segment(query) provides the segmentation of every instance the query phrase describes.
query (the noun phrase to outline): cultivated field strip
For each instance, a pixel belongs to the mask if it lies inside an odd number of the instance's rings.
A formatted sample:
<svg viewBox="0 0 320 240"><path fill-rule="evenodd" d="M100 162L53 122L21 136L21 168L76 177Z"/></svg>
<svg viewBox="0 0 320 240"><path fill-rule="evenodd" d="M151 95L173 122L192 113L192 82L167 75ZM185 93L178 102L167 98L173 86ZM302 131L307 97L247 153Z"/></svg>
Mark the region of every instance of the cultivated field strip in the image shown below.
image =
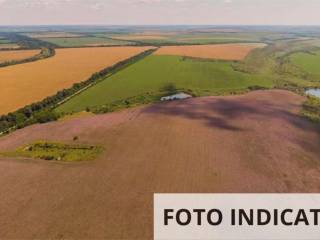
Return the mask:
<svg viewBox="0 0 320 240"><path fill-rule="evenodd" d="M274 193L319 192L320 165L319 160L320 150L319 127L300 117L299 112L305 98L288 91L273 90L275 91L259 91L237 96L195 98L182 101L163 103L135 109L128 109L121 112L80 118L28 127L13 133L0 139L0 151L9 151L41 139L46 141L73 142L74 136L78 136L81 143L105 146L106 151L95 161L73 164L61 164L40 160L23 159L17 160L0 157L0 193L0 204L2 224L0 228L0 234L3 239L54 239L58 238L73 239L153 239L153 192L178 193L239 193L266 192Z"/></svg>
<svg viewBox="0 0 320 240"><path fill-rule="evenodd" d="M40 53L40 50L13 50L11 51L0 51L0 63L11 61L14 61L26 59L34 56Z"/></svg>
<svg viewBox="0 0 320 240"><path fill-rule="evenodd" d="M18 109L24 106L43 99L54 94L58 91L70 87L75 83L86 80L94 73L138 54L150 48L148 47L110 47L106 48L85 48L63 49L57 49L54 57L35 62L8 67L0 69L0 114L4 114Z"/></svg>
<svg viewBox="0 0 320 240"><path fill-rule="evenodd" d="M212 59L231 60L243 60L252 50L256 48L263 47L265 44L217 44L213 45L201 45L179 46L168 46L162 47L154 53L157 55L167 55L184 56L198 58Z"/></svg>

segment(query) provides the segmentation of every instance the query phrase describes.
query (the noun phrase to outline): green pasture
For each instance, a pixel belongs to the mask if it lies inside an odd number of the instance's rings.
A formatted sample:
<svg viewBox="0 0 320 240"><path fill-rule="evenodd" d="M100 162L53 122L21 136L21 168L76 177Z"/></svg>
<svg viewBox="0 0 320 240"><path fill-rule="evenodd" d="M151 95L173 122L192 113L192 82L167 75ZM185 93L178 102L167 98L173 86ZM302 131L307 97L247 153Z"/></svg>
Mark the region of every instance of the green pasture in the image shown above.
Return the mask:
<svg viewBox="0 0 320 240"><path fill-rule="evenodd" d="M84 110L88 107L93 107L111 103L117 101L144 94L157 94L168 85L172 85L179 89L189 91L199 96L212 95L219 95L229 93L235 91L242 91L252 87L259 87L268 88L273 87L273 80L267 76L247 73L236 71L232 68L232 62L196 60L188 59L177 56L158 56L152 55L137 63L132 65L110 77L107 78L76 96L57 108L57 112L76 112Z"/></svg>
<svg viewBox="0 0 320 240"><path fill-rule="evenodd" d="M313 52L301 52L293 54L292 54L290 58L292 63L294 64L303 70L313 75L318 76L319 76L319 82L320 80L320 51L317 51Z"/></svg>
<svg viewBox="0 0 320 240"><path fill-rule="evenodd" d="M39 159L51 161L58 161L71 162L84 161L91 160L97 157L103 150L101 147L93 146L77 145L73 145L61 143L57 143L47 142L41 141L19 148L12 152L6 152L0 154L9 157L21 157Z"/></svg>

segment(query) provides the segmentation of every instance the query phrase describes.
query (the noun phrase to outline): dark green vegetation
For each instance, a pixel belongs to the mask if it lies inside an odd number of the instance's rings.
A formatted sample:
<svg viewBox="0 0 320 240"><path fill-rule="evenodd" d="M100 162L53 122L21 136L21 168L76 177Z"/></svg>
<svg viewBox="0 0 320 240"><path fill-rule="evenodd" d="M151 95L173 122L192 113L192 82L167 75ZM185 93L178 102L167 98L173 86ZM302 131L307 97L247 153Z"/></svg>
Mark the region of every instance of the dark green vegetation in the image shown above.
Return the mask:
<svg viewBox="0 0 320 240"><path fill-rule="evenodd" d="M18 49L41 49L41 52L35 56L26 59L20 60L16 60L0 63L0 67L4 67L12 65L20 64L37 61L40 60L51 57L55 55L55 49L56 45L43 41L36 39L34 39L24 35L15 33L0 33L0 37L4 39L9 43L13 43L18 45L21 47Z"/></svg>
<svg viewBox="0 0 320 240"><path fill-rule="evenodd" d="M42 142L37 142L20 148L19 147L16 151L3 153L1 154L10 157L21 157L26 158L41 159L51 161L76 162L92 160L98 156L103 150L101 147L96 146L74 145L60 143Z"/></svg>
<svg viewBox="0 0 320 240"><path fill-rule="evenodd" d="M271 79L259 75L240 72L234 70L229 62L223 61L199 61L187 58L172 56L158 56L152 55L112 76L81 93L56 109L59 112L75 112L106 104L112 104L115 102L138 96L156 95L166 94L162 90L166 85L171 84L175 86L180 91L185 91L190 92L197 96L218 95L241 91L246 91L249 87L256 86L263 88L269 88L273 87L273 83Z"/></svg>
<svg viewBox="0 0 320 240"><path fill-rule="evenodd" d="M256 73L271 77L278 88L291 90L302 94L306 88L316 88L320 86L320 80L304 73L306 73L304 69L298 67L290 61L291 55L302 52L310 52L319 50L318 42L313 40L297 39L299 40L289 40L277 41L262 49L255 50L242 62L233 64L234 70L250 73Z"/></svg>
<svg viewBox="0 0 320 240"><path fill-rule="evenodd" d="M303 117L304 116L312 121L320 123L320 98L312 97L308 96L308 100L304 103L302 113Z"/></svg>
<svg viewBox="0 0 320 240"><path fill-rule="evenodd" d="M12 113L6 115L0 116L0 135L6 133L10 132L10 131L37 123L43 123L57 120L61 116L54 111L53 112L53 108L70 97L76 94L87 87L96 83L101 80L103 76L111 75L153 53L156 49L151 49L130 58L126 60L120 62L97 73L94 73L88 80L78 83L74 84L71 88L59 91L56 95L48 97L40 102L29 105Z"/></svg>
<svg viewBox="0 0 320 240"><path fill-rule="evenodd" d="M31 38L27 36L21 34L15 33L0 33L0 37L3 37L8 40L12 43L18 44L21 48L22 49L33 49L50 48L52 49L56 47L56 45L51 43L46 42L38 39Z"/></svg>

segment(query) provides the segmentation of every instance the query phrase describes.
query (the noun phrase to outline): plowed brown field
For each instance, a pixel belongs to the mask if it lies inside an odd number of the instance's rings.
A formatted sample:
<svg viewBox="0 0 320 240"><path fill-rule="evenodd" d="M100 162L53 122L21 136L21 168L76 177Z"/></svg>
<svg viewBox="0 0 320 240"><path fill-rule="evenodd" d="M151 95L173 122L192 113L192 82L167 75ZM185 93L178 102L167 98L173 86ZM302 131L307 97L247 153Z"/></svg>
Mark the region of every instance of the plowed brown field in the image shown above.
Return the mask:
<svg viewBox="0 0 320 240"><path fill-rule="evenodd" d="M184 56L198 58L212 59L231 60L243 60L253 49L263 47L265 44L217 44L213 45L202 45L180 46L170 46L162 47L153 54L160 55L169 55Z"/></svg>
<svg viewBox="0 0 320 240"><path fill-rule="evenodd" d="M44 60L7 67L0 69L0 114L4 114L22 107L28 104L41 100L46 97L54 94L59 90L70 87L75 83L85 80L94 73L114 64L138 54L143 51L149 49L149 47L108 47L106 48L86 48L64 49L57 49L55 56Z"/></svg>
<svg viewBox="0 0 320 240"><path fill-rule="evenodd" d="M15 50L11 51L0 51L0 63L14 60L20 60L24 59L29 58L36 55L40 53L40 50Z"/></svg>
<svg viewBox="0 0 320 240"><path fill-rule="evenodd" d="M39 140L63 141L72 142L73 136L79 136L79 142L99 144L105 146L106 150L96 161L72 164L61 164L39 160L21 160L0 158L0 237L4 239L152 239L153 229L153 193L166 193L275 192L320 192L320 127L298 116L301 106L305 98L286 91L275 90L254 92L240 96L198 98L181 101L158 104L105 115L90 116L42 125L35 125L15 132L0 139L0 150L12 150L21 145Z"/></svg>

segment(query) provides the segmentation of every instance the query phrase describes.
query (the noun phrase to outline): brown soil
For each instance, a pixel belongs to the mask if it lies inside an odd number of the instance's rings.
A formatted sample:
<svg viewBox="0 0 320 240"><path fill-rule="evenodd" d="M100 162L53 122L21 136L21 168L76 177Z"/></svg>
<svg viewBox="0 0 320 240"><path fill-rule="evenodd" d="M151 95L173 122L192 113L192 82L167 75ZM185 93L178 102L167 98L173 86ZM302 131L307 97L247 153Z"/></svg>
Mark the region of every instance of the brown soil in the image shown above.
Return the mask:
<svg viewBox="0 0 320 240"><path fill-rule="evenodd" d="M168 46L162 47L154 53L157 55L168 55L185 56L190 57L210 59L231 60L243 60L253 49L266 46L262 44L215 44L213 45L201 45L179 46Z"/></svg>
<svg viewBox="0 0 320 240"><path fill-rule="evenodd" d="M99 71L120 61L124 60L140 53L150 48L148 47L118 47L94 48L81 48L57 49L54 57L49 58L39 61L11 66L0 69L0 115L13 111L32 103L40 101L46 97L54 94L58 91L62 89L71 87L75 83L86 80L94 73Z"/></svg>
<svg viewBox="0 0 320 240"><path fill-rule="evenodd" d="M83 117L42 125L35 125L15 132L0 139L0 151L11 150L17 147L37 140L72 141L74 136L79 136L79 142L98 144L106 147L106 152L95 161L82 163L64 164L35 160L20 160L0 158L0 236L4 239L14 238L51 239L151 239L153 232L153 193L187 193L268 192L320 192L320 127L298 116L304 98L287 91L273 90L275 91L259 91L239 96L198 98L181 101L158 104L105 115Z"/></svg>

